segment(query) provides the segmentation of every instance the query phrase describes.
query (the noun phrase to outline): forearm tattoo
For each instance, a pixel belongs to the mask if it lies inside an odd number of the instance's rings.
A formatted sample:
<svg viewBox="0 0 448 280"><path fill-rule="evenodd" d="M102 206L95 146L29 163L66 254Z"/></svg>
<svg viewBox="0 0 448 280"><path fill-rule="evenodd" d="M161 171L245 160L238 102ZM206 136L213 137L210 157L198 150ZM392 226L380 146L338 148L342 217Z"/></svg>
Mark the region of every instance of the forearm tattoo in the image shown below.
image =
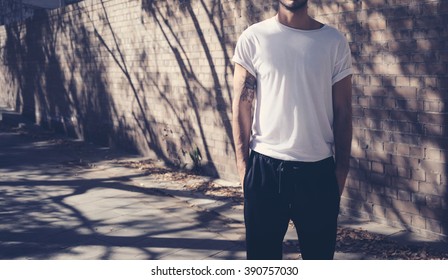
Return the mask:
<svg viewBox="0 0 448 280"><path fill-rule="evenodd" d="M241 100L243 101L250 102L250 104L253 100L255 96L257 87L257 82L256 78L251 75L248 75L245 80L243 86L241 94Z"/></svg>

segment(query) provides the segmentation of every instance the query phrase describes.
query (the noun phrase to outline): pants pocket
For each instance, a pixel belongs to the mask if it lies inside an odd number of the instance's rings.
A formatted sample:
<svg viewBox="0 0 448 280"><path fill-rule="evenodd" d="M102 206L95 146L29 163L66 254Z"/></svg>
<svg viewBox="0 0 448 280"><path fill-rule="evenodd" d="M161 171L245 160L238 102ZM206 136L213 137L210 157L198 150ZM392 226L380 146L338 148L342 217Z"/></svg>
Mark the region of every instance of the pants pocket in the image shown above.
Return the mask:
<svg viewBox="0 0 448 280"><path fill-rule="evenodd" d="M269 199L279 194L279 178L277 168L279 165L264 156L254 152L254 154L251 158L250 165L247 170L244 180L244 186L245 198L252 197L264 198Z"/></svg>
<svg viewBox="0 0 448 280"><path fill-rule="evenodd" d="M252 176L254 163L254 152L252 151L251 150L250 154L246 167L245 174L243 180L243 191L245 195L246 193L247 187L250 183L251 185L252 178L251 180Z"/></svg>

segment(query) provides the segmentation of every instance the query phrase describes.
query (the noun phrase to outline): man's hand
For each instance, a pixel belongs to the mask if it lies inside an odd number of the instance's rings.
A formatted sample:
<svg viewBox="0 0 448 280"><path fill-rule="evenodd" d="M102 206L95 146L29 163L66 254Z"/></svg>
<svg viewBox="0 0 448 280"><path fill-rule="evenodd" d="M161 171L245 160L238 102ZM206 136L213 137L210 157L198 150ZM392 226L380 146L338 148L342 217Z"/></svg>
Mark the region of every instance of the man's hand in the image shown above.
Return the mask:
<svg viewBox="0 0 448 280"><path fill-rule="evenodd" d="M345 187L346 179L348 174L348 170L339 170L337 169L335 170L336 178L339 188L339 195L342 196Z"/></svg>
<svg viewBox="0 0 448 280"><path fill-rule="evenodd" d="M241 164L238 164L237 169L239 176L240 180L241 188L244 189L244 179L246 171L246 166Z"/></svg>

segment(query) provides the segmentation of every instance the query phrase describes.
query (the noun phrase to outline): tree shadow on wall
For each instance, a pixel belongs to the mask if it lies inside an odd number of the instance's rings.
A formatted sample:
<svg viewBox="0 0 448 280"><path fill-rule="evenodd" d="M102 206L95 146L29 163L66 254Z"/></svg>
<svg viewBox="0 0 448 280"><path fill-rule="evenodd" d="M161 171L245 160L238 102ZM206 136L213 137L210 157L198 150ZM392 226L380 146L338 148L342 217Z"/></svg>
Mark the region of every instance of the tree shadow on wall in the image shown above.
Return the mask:
<svg viewBox="0 0 448 280"><path fill-rule="evenodd" d="M110 4L103 1L93 4L78 3L66 9L49 12L42 10L36 12L35 16L23 25L12 25L7 27L7 40L6 57L8 72L19 83L17 104L25 115L47 127L103 145L116 144L131 151L145 152L149 151L168 163L181 164L189 152L199 147L204 151L204 160L208 163L205 170L212 175L219 174L214 162L216 154L220 159L234 153L230 121L232 64L229 58L236 41L234 27L225 7L226 1L195 1L195 7L188 1L180 1L178 6L166 5L165 1L142 1L145 17L153 20L156 30L148 30L147 34L161 33L163 41L149 47L143 41L135 59L121 39L127 35L115 30L115 19L110 18ZM161 70L164 63L151 48L167 47L174 57L178 78ZM181 36L172 21L189 21L193 28L187 36L194 37L196 53L191 52L192 46L185 46L185 36ZM132 101L130 114L121 109L122 101L116 94L115 86L122 88ZM247 2L253 22L257 21L266 5ZM168 121L160 120L161 109L171 114ZM197 65L197 53L203 55L203 62ZM158 92L156 103L148 92ZM158 108L161 100L164 108ZM210 37L215 42L211 46ZM115 69L119 69L118 78Z"/></svg>
<svg viewBox="0 0 448 280"><path fill-rule="evenodd" d="M36 10L34 16L23 24L6 26L7 35L5 55L7 62L7 68L11 76L18 84L17 108L22 108L23 115L43 126L74 137L78 137L102 145L108 145L111 127L111 115L114 109L110 104L105 77L105 66L94 49L90 47L94 44L89 30L79 22L79 17L73 16L62 17L62 15L41 10ZM73 52L61 51L73 48Z"/></svg>
<svg viewBox="0 0 448 280"><path fill-rule="evenodd" d="M15 104L16 108L21 108L21 113L32 121L36 121L35 111L34 88L36 83L35 78L37 71L37 63L30 65L26 64L26 59L31 56L28 52L22 52L21 30L25 27L20 25L11 25L6 27L6 39L4 53L4 60L6 65L6 69L9 71L9 75L13 78L10 83L16 82L19 86L18 92L15 96L16 100ZM21 73L26 73L30 75L31 78L25 78ZM28 92L32 91L32 94L23 94L24 91Z"/></svg>
<svg viewBox="0 0 448 280"><path fill-rule="evenodd" d="M17 107L23 115L45 127L104 146L116 145L130 152L142 152L142 146L146 146L162 160L169 162L163 151L158 136L158 132L153 127L155 122L150 113L151 107L143 97L143 93L139 89L132 72L127 65L126 58L121 48L120 41L109 20L107 10L102 0L99 9L92 11L83 3L73 5L71 10L36 11L34 16L23 24L6 26L7 35L5 53L5 60L9 75L18 83ZM137 110L131 112L132 118L126 118L126 112L118 111L115 101L112 97L111 80L116 78L109 73L111 64L117 66L120 71L118 76L124 77L125 82L138 105ZM144 137L145 141L139 140L138 133Z"/></svg>
<svg viewBox="0 0 448 280"><path fill-rule="evenodd" d="M161 65L155 65L155 75L145 77L147 87L154 87L180 125L186 147L190 149L199 142L205 153L205 158L212 166L208 166L208 173L217 174L213 161L213 154L221 154L228 155L234 153L231 123L232 81L234 67L231 58L236 42L237 36L235 36L236 26L231 15L241 10L242 2L237 2L235 10L229 9L228 1L217 0L209 1L200 0L196 1L185 0L177 1L165 1L143 0L142 7L143 13L142 17L143 25L157 28L147 32L160 33L163 39L158 41L158 48L163 49L166 45L175 58L177 71L182 74L178 77L174 77L160 70ZM249 21L257 22L265 4L254 4L248 0L246 4L253 15ZM214 141L226 142L224 151L211 151ZM208 129L211 124L221 128L226 133L221 135L219 129L216 135ZM186 100L175 103L181 94L185 94ZM211 118L202 114L207 111L212 112L215 116ZM178 29L188 24L194 28Z"/></svg>
<svg viewBox="0 0 448 280"><path fill-rule="evenodd" d="M181 1L178 5L171 7L159 1L142 1L142 8L153 21L156 27L161 33L165 43L174 56L180 73L182 82L180 94L186 93L187 99L176 103L177 98L174 94L176 81L172 81L168 75L160 72L156 64L156 75L152 77L147 77L147 81L157 90L160 97L167 105L167 109L172 112L181 128L184 143L182 149L192 149L200 140L200 145L204 150L206 159L209 164L208 168L209 173L216 175L217 171L212 160L212 154L209 143L211 138L204 129L204 119L201 112L208 109L217 110L224 126L227 136L227 142L232 143L231 130L228 112L228 104L224 99L221 84L225 85L227 92L231 90L226 78L223 84L216 70L213 58L199 21L189 1ZM210 77L213 82L213 87L206 87L201 81L197 73L199 69L191 61L191 46L185 45L179 31L172 22L181 22L186 20L181 17L188 17L194 26L196 34L190 34L198 39L201 44L196 47L201 48L205 55L209 69ZM222 49L224 43L223 34L213 19L209 18L220 43L224 56L228 62L228 55L225 48ZM223 28L223 19L219 14L218 8L218 23ZM175 154L179 151L174 144L169 152ZM229 72L233 72L231 66L226 62L225 69L231 68ZM201 3L204 9L208 11L205 3ZM160 80L164 81L164 85L160 85ZM191 114L184 114L191 111Z"/></svg>
<svg viewBox="0 0 448 280"><path fill-rule="evenodd" d="M374 1L367 0L337 4L320 1L315 5L322 14L338 11L341 18L337 18L343 31L349 39L354 61L354 94L353 98L354 118L354 140L355 146L347 192L348 197L347 204L354 216L360 209L367 212L371 218L381 220L415 230L431 231L440 234L448 234L448 193L446 189L447 168L444 162L448 155L446 124L447 101L443 93L448 88L447 57L446 53L448 34L446 27L448 23L447 11L443 16L442 3L438 1L418 3L407 5L392 4L386 7ZM329 20L331 25L331 15L327 15Z"/></svg>
<svg viewBox="0 0 448 280"><path fill-rule="evenodd" d="M118 124L115 128L114 141L121 147L127 147L127 151L130 147L134 147L134 151L140 151L147 149L155 153L157 157L167 163L171 163L170 158L165 155L160 141L159 132L155 126L156 122L151 111L153 108L144 95L139 83L141 83L130 65L128 66L129 61L123 48L119 35L114 29L109 17L108 11L105 5L104 1L100 1L101 8L97 10L97 15L100 20L95 20L90 16L89 12L84 6L80 7L81 12L87 16L87 21L92 29L92 35L98 42L98 47L108 55L112 63L117 67L124 78L125 84L129 87L132 98L137 104L135 111L132 105L132 121L126 118L124 113L115 115ZM144 143L141 142L130 130L137 130L144 137Z"/></svg>

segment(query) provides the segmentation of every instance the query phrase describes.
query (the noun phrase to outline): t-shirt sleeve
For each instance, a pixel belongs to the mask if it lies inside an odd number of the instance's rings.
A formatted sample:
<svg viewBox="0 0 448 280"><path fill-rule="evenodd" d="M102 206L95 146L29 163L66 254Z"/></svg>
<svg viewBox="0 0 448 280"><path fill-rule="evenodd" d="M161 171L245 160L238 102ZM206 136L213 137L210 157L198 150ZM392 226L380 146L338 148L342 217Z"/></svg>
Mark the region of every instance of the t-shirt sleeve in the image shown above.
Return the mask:
<svg viewBox="0 0 448 280"><path fill-rule="evenodd" d="M350 49L349 45L346 39L344 37L343 39L339 45L338 51L337 53L336 62L333 69L332 79L332 83L333 85L344 78L353 73L352 66L351 52Z"/></svg>
<svg viewBox="0 0 448 280"><path fill-rule="evenodd" d="M255 52L255 46L249 39L248 37L244 32L239 38L237 42L234 54L232 61L241 65L242 66L250 73L255 77L256 77L256 73L255 68L253 64L253 60Z"/></svg>

